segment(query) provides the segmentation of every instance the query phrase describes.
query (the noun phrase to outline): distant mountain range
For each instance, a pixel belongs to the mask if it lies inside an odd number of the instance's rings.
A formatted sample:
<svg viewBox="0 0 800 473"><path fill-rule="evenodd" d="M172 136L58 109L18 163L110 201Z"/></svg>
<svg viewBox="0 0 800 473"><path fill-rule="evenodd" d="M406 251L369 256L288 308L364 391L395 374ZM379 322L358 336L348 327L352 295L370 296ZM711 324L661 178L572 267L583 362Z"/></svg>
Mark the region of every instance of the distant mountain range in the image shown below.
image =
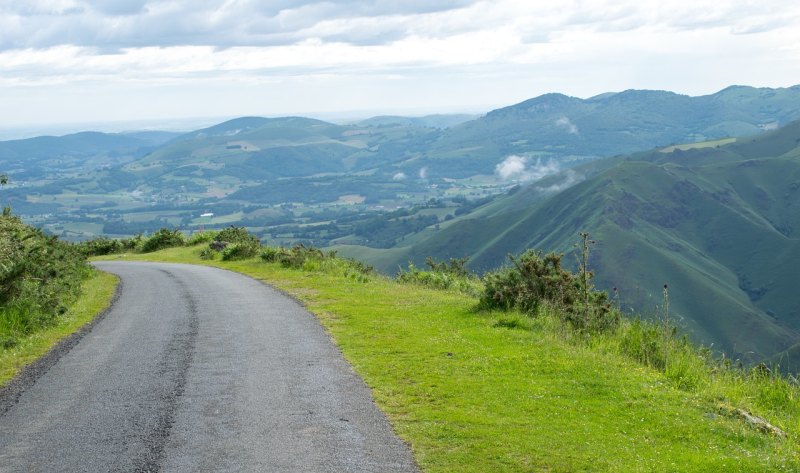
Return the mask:
<svg viewBox="0 0 800 473"><path fill-rule="evenodd" d="M582 99L551 93L474 118L467 115L434 115L423 117L377 117L345 126L311 119L295 117L271 119L255 117L237 119L178 137L169 133L116 134L84 133L57 138L49 137L0 142L0 166L13 172L25 169L27 178L37 177L31 169L38 161L63 157L103 157L108 153L145 159L142 163L127 166L132 173L158 161L158 175L167 176L181 166L196 165L207 168L210 160L218 163L213 176L251 176L254 167L259 170L253 177L275 176L275 168L296 176L327 172L345 172L371 170L384 179L402 173L415 176L424 168L429 179L466 178L477 175L493 175L499 162L514 154L532 160L555 160L569 167L588 160L678 143L688 143L732 136L746 136L781 126L800 118L800 86L776 89L733 86L711 95L693 97L662 91L631 90ZM282 162L299 168L288 172ZM145 175L152 185L154 174L149 172ZM206 170L197 175L199 185ZM107 164L119 164L119 160L107 160Z"/></svg>
<svg viewBox="0 0 800 473"><path fill-rule="evenodd" d="M579 231L588 231L597 242L590 261L602 289L618 288L623 307L632 307L643 313L655 313L662 302L661 286L669 283L671 312L699 339L750 361L771 357L798 368L797 345L800 340L800 309L796 286L800 256L800 121L777 130L723 145L710 144L669 148L594 162L522 188L441 225L440 231L377 255L372 250L367 254L387 271L411 261L422 264L426 256L442 258L470 256L470 267L484 271L501 265L506 256L532 248L573 253ZM343 248L345 254L358 254L353 248ZM557 193L554 188L575 183Z"/></svg>
<svg viewBox="0 0 800 473"><path fill-rule="evenodd" d="M469 173L480 174L491 173L498 161L509 155L562 158L572 156L593 158L617 155L670 144L703 141L732 136L744 136L775 128L800 118L800 86L778 89L733 86L711 95L694 97L663 91L637 90L603 94L585 100L560 94L548 94L493 111L480 118L443 131L426 151L431 172L447 175L457 172L459 177Z"/></svg>

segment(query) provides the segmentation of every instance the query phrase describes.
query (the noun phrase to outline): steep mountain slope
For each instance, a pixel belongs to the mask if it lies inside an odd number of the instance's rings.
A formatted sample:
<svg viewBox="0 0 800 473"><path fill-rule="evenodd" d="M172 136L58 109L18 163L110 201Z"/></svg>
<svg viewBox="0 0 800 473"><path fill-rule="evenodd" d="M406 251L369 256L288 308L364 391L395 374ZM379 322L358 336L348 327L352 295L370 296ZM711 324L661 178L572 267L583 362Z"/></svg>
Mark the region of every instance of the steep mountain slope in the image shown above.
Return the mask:
<svg viewBox="0 0 800 473"><path fill-rule="evenodd" d="M533 248L571 252L579 231L589 231L598 242L591 263L597 274L597 284L606 289L618 287L623 305L654 313L662 301L661 286L669 283L671 312L700 340L752 361L780 353L800 341L800 307L796 295L796 266L800 256L800 124L795 122L781 129L725 146L663 152L659 150L606 161L605 169L597 165L586 180L547 198L540 182L442 226L440 231L406 249L403 257L419 262L429 255L441 258L471 255L471 267L482 271L501 264L506 254Z"/></svg>
<svg viewBox="0 0 800 473"><path fill-rule="evenodd" d="M612 156L670 144L709 140L729 136L744 136L775 128L800 118L800 86L776 89L733 86L711 95L692 97L664 91L638 90L602 94L585 100L558 94L547 94L507 107L492 111L483 117L446 130L426 152L431 159L430 166L432 172L454 177L463 175L491 173L498 162L506 156L514 154L533 157L589 157Z"/></svg>

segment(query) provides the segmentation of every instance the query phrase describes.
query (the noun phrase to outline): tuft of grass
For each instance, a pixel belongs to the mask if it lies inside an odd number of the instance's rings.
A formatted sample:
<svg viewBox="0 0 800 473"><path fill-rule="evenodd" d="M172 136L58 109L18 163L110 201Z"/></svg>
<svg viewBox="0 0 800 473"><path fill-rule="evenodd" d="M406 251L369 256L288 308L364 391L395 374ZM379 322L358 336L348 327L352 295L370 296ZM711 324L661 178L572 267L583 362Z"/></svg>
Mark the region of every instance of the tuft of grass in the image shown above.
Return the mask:
<svg viewBox="0 0 800 473"><path fill-rule="evenodd" d="M429 270L422 270L416 267L413 262L409 262L407 270L400 270L395 277L398 282L406 284L414 284L435 289L448 290L455 290L475 297L484 290L484 286L480 279L466 268L467 258L438 262L429 257L426 261Z"/></svg>
<svg viewBox="0 0 800 473"><path fill-rule="evenodd" d="M726 366L724 361L714 362L681 339L672 337L667 370L659 369L657 357L664 346L648 349L648 339L665 340L659 325L654 335L641 321L623 321L617 328L590 335L574 329L557 308L544 304L535 318L518 312L476 311L477 299L455 291L445 291L399 283L377 275L362 283L316 263L291 268L255 259L231 262L199 260L200 248L177 248L147 255L131 255L120 258L208 264L240 272L265 281L295 296L317 315L356 371L368 384L378 405L388 416L398 434L409 443L424 472L544 471L685 472L706 471L758 472L800 470L800 417L797 387L780 377ZM788 438L762 433L733 413L741 409L762 417L788 433Z"/></svg>
<svg viewBox="0 0 800 473"><path fill-rule="evenodd" d="M113 297L118 280L115 276L105 273L94 271L91 276L82 283L82 295L70 306L66 312L58 317L55 323L46 328L27 336L18 338L13 346L5 348L0 347L0 386L4 385L24 367L48 352L59 340L71 334L90 321L109 306Z"/></svg>

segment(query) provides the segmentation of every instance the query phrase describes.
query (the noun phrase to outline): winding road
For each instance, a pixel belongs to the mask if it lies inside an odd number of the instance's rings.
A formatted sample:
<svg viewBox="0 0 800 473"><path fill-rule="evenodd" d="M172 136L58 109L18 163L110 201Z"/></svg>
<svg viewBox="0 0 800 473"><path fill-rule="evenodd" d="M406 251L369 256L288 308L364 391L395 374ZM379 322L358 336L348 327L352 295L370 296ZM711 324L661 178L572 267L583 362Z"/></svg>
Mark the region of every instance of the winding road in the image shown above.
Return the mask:
<svg viewBox="0 0 800 473"><path fill-rule="evenodd" d="M160 263L104 262L95 265L122 278L118 299L102 319L71 347L62 347L46 368L24 374L15 389L0 395L0 472L134 471L214 472L218 471L309 472L417 472L410 450L394 435L384 415L375 407L369 390L344 359L316 319L292 299L255 280L239 274L210 267Z"/></svg>

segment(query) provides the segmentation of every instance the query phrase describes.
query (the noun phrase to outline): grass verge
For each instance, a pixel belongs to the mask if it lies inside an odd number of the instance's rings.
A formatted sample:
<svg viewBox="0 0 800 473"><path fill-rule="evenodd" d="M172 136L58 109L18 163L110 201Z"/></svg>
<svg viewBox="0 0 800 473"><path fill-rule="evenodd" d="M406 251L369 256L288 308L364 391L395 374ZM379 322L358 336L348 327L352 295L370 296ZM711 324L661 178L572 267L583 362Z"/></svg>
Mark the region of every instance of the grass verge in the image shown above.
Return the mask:
<svg viewBox="0 0 800 473"><path fill-rule="evenodd" d="M87 323L109 306L116 288L117 280L115 276L95 270L93 275L84 281L82 285L82 294L64 315L58 317L58 322L51 326L19 339L16 345L10 348L0 349L0 387L4 386L12 378L24 367L48 352L58 341L71 334Z"/></svg>
<svg viewBox="0 0 800 473"><path fill-rule="evenodd" d="M475 312L476 299L454 291L440 291L398 283L375 275L366 282L325 272L296 270L252 260L229 262L199 260L200 247L172 249L153 254L113 256L102 259L130 259L208 264L240 272L270 283L296 297L318 316L357 373L362 376L399 435L410 444L421 467L428 472L545 471L683 472L712 471L741 472L800 471L800 424L795 413L757 412L789 432L786 438L763 433L730 412L741 403L748 403L747 394L731 395L736 386L698 387L692 390L678 389L667 374L656 371L616 352L611 341L584 344L565 337L556 317L544 315L534 319L516 313Z"/></svg>

